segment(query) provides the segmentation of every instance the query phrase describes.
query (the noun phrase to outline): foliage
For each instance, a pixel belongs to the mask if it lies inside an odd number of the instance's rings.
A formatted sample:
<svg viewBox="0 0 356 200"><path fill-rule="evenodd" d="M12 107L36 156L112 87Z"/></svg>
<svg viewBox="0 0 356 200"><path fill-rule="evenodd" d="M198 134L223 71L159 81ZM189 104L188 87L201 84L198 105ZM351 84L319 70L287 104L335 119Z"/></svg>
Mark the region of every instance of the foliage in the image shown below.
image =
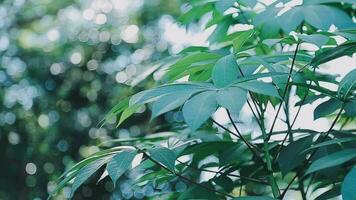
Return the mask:
<svg viewBox="0 0 356 200"><path fill-rule="evenodd" d="M104 128L96 126L108 110L115 105L118 99L122 99L151 85L153 81L152 77L143 80L147 62L152 62L168 55L172 45L165 37L161 27L166 24L159 21L170 19L179 12L179 2L174 0L168 3L164 0L153 1L131 0L85 0L44 0L24 1L2 0L0 4L0 153L2 157L0 175L0 200L25 199L46 199L55 186L62 172L70 168L77 162L98 151L98 144L120 137L145 135L152 128L143 123L125 123L118 130L114 119L109 120ZM77 192L74 198L106 199L122 191L113 191L112 183L104 180L100 186L84 188L85 193ZM55 198L60 199L69 198L70 192L66 186ZM130 120L139 120L143 122L148 116L142 115ZM130 85L137 85L134 89ZM126 178L122 183L128 182Z"/></svg>
<svg viewBox="0 0 356 200"><path fill-rule="evenodd" d="M354 186L356 147L354 141L356 136L354 131L356 101L355 96L356 85L355 70L351 71L339 81L333 74L324 74L321 70L326 62L345 56L351 56L356 50L354 13L351 1L334 0L326 1L310 0L288 8L291 3L286 0L276 1L269 5L262 5L256 1L233 0L219 1L192 0L188 2L190 9L180 16L181 24L191 25L205 18L206 14L211 15L205 27L216 26L209 38L209 47L188 48L181 52L175 63L160 70L165 73L153 88L139 92L123 103L119 102L117 108L109 112L103 123L107 121L113 116L120 116L119 125L126 119L135 114L136 109L147 104L152 105L152 121L159 115L177 113L182 116L185 122L171 123L168 129L173 133L127 140L113 141L113 147L108 147L100 153L89 157L84 165L77 165L64 174L56 190L60 190L67 182L74 180L72 187L73 192L103 166L108 165L101 178L109 175L115 184L120 174L131 168L123 160L132 161L133 169L140 168L143 176L137 180L136 186L151 185L156 189L152 196L160 196L169 199L285 199L287 192L294 190L305 199L309 199L319 191L325 191L316 199L327 199L341 195L347 200L355 198ZM331 119L331 125L323 131L316 130L312 127L293 128L300 112L307 104L319 103L310 115L314 114L314 119L323 118ZM251 132L245 132L238 120L242 120L244 107L252 113L254 121L251 125L259 127ZM218 110L225 110L230 123L225 125L219 123L214 113ZM159 188L168 184L177 186L168 193ZM277 131L276 124L284 124L285 129ZM242 31L241 24L253 25ZM336 37L343 37L346 41L340 44ZM299 100L294 106L291 102L293 96ZM262 6L264 11L257 11L257 6ZM306 44L312 44L315 48L307 48ZM183 182L190 187L179 187ZM126 157L134 153L136 158ZM272 111L273 117L266 116ZM158 130L168 130L158 126ZM333 32L329 26L335 26Z"/></svg>

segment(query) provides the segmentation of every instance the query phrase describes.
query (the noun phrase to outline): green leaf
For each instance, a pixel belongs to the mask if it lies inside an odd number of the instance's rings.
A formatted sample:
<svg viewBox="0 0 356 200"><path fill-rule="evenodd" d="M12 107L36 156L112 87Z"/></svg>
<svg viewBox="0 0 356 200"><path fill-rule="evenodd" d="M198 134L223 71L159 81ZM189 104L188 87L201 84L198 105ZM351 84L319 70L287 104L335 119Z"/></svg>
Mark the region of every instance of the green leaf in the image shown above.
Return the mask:
<svg viewBox="0 0 356 200"><path fill-rule="evenodd" d="M304 149L305 149L311 146L313 137L305 137L289 144L281 150L280 154L277 160L278 163L280 168L283 175L285 175L289 172L294 169L301 164L303 164L307 154L307 152L302 153Z"/></svg>
<svg viewBox="0 0 356 200"><path fill-rule="evenodd" d="M277 97L277 98L281 99L281 98L276 88L273 84L259 81L251 81L247 82L244 82L233 85L238 87L243 88L252 92L269 96Z"/></svg>
<svg viewBox="0 0 356 200"><path fill-rule="evenodd" d="M336 99L329 99L329 100L322 103L317 106L314 111L314 120L318 119L322 117L325 117L333 113L338 109L340 108L342 104L343 103Z"/></svg>
<svg viewBox="0 0 356 200"><path fill-rule="evenodd" d="M341 3L341 2L345 3L349 3L351 4L356 2L353 0L304 0L303 3L306 4L319 4L334 3Z"/></svg>
<svg viewBox="0 0 356 200"><path fill-rule="evenodd" d="M218 185L222 187L226 192L230 193L234 188L234 183L228 176L224 175L220 175L220 176L213 179L214 182Z"/></svg>
<svg viewBox="0 0 356 200"><path fill-rule="evenodd" d="M356 157L356 149L346 149L323 157L313 162L306 172L306 174L309 174L323 169L340 165Z"/></svg>
<svg viewBox="0 0 356 200"><path fill-rule="evenodd" d="M217 1L215 4L216 9L220 12L223 13L228 9L233 6L236 1L237 0L224 0L220 1Z"/></svg>
<svg viewBox="0 0 356 200"><path fill-rule="evenodd" d="M224 57L218 60L215 65L213 69L212 75L212 79L216 87L220 88L224 87L228 85L237 79L239 73L238 70L238 66L234 57L235 56L231 54L229 55Z"/></svg>
<svg viewBox="0 0 356 200"><path fill-rule="evenodd" d="M175 93L168 94L161 97L155 102L154 103L152 109L152 117L150 118L154 118L162 114L177 108L185 103L193 94L197 92L198 91L192 90L189 90L185 91L179 91Z"/></svg>
<svg viewBox="0 0 356 200"><path fill-rule="evenodd" d="M169 80L174 80L190 66L194 63L202 62L203 61L213 61L221 57L221 55L208 52L198 52L200 53L196 53L190 54L184 57L168 68L168 71L165 76L167 76Z"/></svg>
<svg viewBox="0 0 356 200"><path fill-rule="evenodd" d="M345 114L349 117L356 117L356 102L355 100L353 101L347 102L344 109L345 110Z"/></svg>
<svg viewBox="0 0 356 200"><path fill-rule="evenodd" d="M329 200L334 198L340 195L340 189L341 191L340 185L337 185L335 186L329 190L323 193L314 199L317 200Z"/></svg>
<svg viewBox="0 0 356 200"><path fill-rule="evenodd" d="M235 200L273 200L275 199L271 197L257 196L248 196L244 197L239 197L232 199Z"/></svg>
<svg viewBox="0 0 356 200"><path fill-rule="evenodd" d="M213 32L208 38L208 41L212 44L214 44L222 41L225 37L232 21L228 19L224 19L228 16L225 16L223 20L219 23L218 22L217 26Z"/></svg>
<svg viewBox="0 0 356 200"><path fill-rule="evenodd" d="M219 90L217 93L216 97L218 104L226 108L231 112L238 114L247 100L247 93L245 90L235 87L230 87L228 88Z"/></svg>
<svg viewBox="0 0 356 200"><path fill-rule="evenodd" d="M349 42L340 45L336 47L324 49L318 54L313 58L310 65L316 67L322 64L337 58L344 56L350 56L354 53L356 52L356 42Z"/></svg>
<svg viewBox="0 0 356 200"><path fill-rule="evenodd" d="M251 37L254 34L254 30L252 29L250 30L248 30L243 32L236 37L233 41L233 45L234 53L239 53L243 46Z"/></svg>
<svg viewBox="0 0 356 200"><path fill-rule="evenodd" d="M355 165L346 176L342 184L341 191L343 200L355 200L356 198L356 189L355 191L356 185L356 167Z"/></svg>
<svg viewBox="0 0 356 200"><path fill-rule="evenodd" d="M319 47L323 46L324 45L328 42L329 39L330 38L324 35L318 34L306 35L298 34L297 37L306 42L315 44L316 45Z"/></svg>
<svg viewBox="0 0 356 200"><path fill-rule="evenodd" d="M326 141L321 143L319 143L310 147L310 148L305 149L303 152L306 152L316 148L318 148L331 145L335 144L351 142L356 140L356 137L347 137L343 138L335 138L331 140Z"/></svg>
<svg viewBox="0 0 356 200"><path fill-rule="evenodd" d="M134 151L122 151L115 155L108 163L106 169L114 184L115 184L120 177L130 168L132 160L133 160L136 155L136 152Z"/></svg>
<svg viewBox="0 0 356 200"><path fill-rule="evenodd" d="M73 183L71 192L71 196L73 196L76 190L92 175L106 163L111 157L112 156L108 156L94 161L85 166L81 169L79 171L75 178Z"/></svg>
<svg viewBox="0 0 356 200"><path fill-rule="evenodd" d="M194 185L190 187L179 196L178 200L189 200L187 199L196 200L200 199L209 200L213 200L220 199L218 195L215 193L200 186L198 186ZM203 184L205 187L212 188L213 190L214 186L211 183L205 182L199 184Z"/></svg>
<svg viewBox="0 0 356 200"><path fill-rule="evenodd" d="M117 126L121 125L124 121L134 114L140 107L142 105L134 105L132 106L127 108L123 111L121 115L118 123Z"/></svg>
<svg viewBox="0 0 356 200"><path fill-rule="evenodd" d="M185 121L193 132L195 130L197 129L215 112L217 107L216 96L216 92L214 91L206 91L208 92L203 92L194 96L184 104L183 109L183 116Z"/></svg>
<svg viewBox="0 0 356 200"><path fill-rule="evenodd" d="M160 163L166 167L173 172L175 171L175 163L176 157L175 153L171 150L167 148L163 147L157 147L159 148L155 148L148 150L148 151L152 159Z"/></svg>
<svg viewBox="0 0 356 200"><path fill-rule="evenodd" d="M346 74L345 76L340 82L338 89L338 96L342 98L342 99L346 99L356 88L356 69L355 69Z"/></svg>
<svg viewBox="0 0 356 200"><path fill-rule="evenodd" d="M165 85L152 89L143 91L136 94L131 97L130 100L129 105L131 106L137 104L143 104L151 102L156 100L160 97L164 95L172 94L181 91L199 91L205 89L205 88L200 85L193 84L187 83L179 83L175 84L171 84Z"/></svg>

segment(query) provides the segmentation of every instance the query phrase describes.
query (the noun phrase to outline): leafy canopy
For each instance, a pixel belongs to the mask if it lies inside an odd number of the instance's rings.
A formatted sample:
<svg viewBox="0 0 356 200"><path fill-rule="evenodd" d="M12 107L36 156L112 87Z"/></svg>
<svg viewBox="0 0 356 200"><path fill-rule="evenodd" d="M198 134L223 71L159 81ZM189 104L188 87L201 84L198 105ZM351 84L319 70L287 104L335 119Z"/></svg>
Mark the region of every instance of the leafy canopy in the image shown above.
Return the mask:
<svg viewBox="0 0 356 200"><path fill-rule="evenodd" d="M167 194L157 190L153 195L182 199L202 198L207 199L223 199L227 198L251 200L283 199L288 190L297 190L304 199L309 199L318 188L330 188L316 199L325 199L342 195L345 200L355 199L355 169L356 147L354 142L356 138L355 131L347 127L354 128L356 112L356 71L352 70L340 80L333 74L322 73L325 63L346 56L350 56L356 52L356 33L352 1L334 0L323 1L313 0L305 0L302 4L290 6L292 2L280 0L266 6L259 1L233 0L193 0L188 2L190 9L181 15L179 19L181 24L189 25L209 16L206 28L216 26L209 38L209 45L205 47L189 47L179 53L176 62L168 67L160 69L164 74L152 89L145 90L119 102L115 109L109 112L103 123L113 116L119 116L119 126L140 108L148 104L152 111L151 121L171 113L183 116L184 122L167 123L172 134L118 141L115 145L129 145L120 149L116 146L107 149L98 155L90 156L83 164L77 165L64 174L53 195L69 181L75 179L72 188L73 192L101 167L106 165L106 170L114 183L127 171L131 170L131 162L143 169L143 177L136 185L152 184L157 188L164 183L174 184L182 181L191 186L182 190L174 189ZM318 104L310 114L316 119L327 118L332 122L326 131L318 131L311 127L293 128L300 112L308 104ZM237 119L244 116L241 112L245 107L253 117L253 123L242 125ZM222 110L228 116L229 124L220 124L213 115L218 110ZM275 127L276 123L284 123L285 130L277 131ZM242 31L240 24L249 24L248 28ZM272 110L273 117L267 117L268 110ZM342 44L335 39L341 37L345 40ZM255 127L246 132L246 125ZM214 175L208 178L204 177L207 172ZM294 99L298 101L294 104L289 100ZM315 48L307 48L307 43ZM334 86L338 90L331 89L330 85ZM134 157L140 158L133 163ZM340 68L347 67L340 63Z"/></svg>

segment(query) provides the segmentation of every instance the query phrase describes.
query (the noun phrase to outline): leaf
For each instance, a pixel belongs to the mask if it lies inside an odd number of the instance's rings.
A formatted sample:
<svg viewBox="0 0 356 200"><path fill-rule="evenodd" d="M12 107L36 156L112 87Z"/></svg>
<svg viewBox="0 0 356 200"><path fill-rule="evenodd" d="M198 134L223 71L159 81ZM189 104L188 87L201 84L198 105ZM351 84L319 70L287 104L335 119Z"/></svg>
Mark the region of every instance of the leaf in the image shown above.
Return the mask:
<svg viewBox="0 0 356 200"><path fill-rule="evenodd" d="M115 186L115 184L120 177L130 168L132 160L133 160L136 155L136 152L134 151L122 151L115 155L108 163L106 169L114 184Z"/></svg>
<svg viewBox="0 0 356 200"><path fill-rule="evenodd" d="M324 35L318 34L306 35L298 34L297 37L306 42L315 44L316 45L319 47L323 46L324 45L328 42L329 39L330 38Z"/></svg>
<svg viewBox="0 0 356 200"><path fill-rule="evenodd" d="M178 200L189 200L187 199L196 200L200 199L209 200L214 200L219 199L219 195L218 197L217 194L200 186L192 185L194 186L190 187L179 196ZM214 187L211 183L207 182L202 182L204 183L199 183L207 187L213 189Z"/></svg>
<svg viewBox="0 0 356 200"><path fill-rule="evenodd" d="M317 54L312 60L310 64L312 66L316 67L322 64L337 58L344 56L350 56L354 53L356 52L356 42L346 42L348 43L344 43L336 47L324 49L322 49L321 53Z"/></svg>
<svg viewBox="0 0 356 200"><path fill-rule="evenodd" d="M152 159L160 163L166 167L173 172L175 171L175 163L176 157L175 153L171 150L167 148L163 147L157 147L159 148L155 148L148 150L148 151Z"/></svg>
<svg viewBox="0 0 356 200"><path fill-rule="evenodd" d="M213 82L216 87L220 88L224 87L228 85L237 79L239 73L238 70L238 66L234 57L235 56L231 54L229 55L224 57L218 60L213 68L212 77Z"/></svg>
<svg viewBox="0 0 356 200"><path fill-rule="evenodd" d="M311 150L312 149L318 148L331 145L335 144L351 142L356 140L356 137L346 137L344 138L335 138L331 140L325 141L321 143L319 143L310 147L310 148L305 149L303 152L306 152Z"/></svg>
<svg viewBox="0 0 356 200"><path fill-rule="evenodd" d="M240 51L245 43L249 40L254 33L254 30L252 29L250 30L248 30L243 32L236 37L233 41L233 45L234 53L236 53L240 52Z"/></svg>
<svg viewBox="0 0 356 200"><path fill-rule="evenodd" d="M303 3L306 4L314 4L329 3L342 3L340 2L347 3L355 3L355 1L353 0L304 0Z"/></svg>
<svg viewBox="0 0 356 200"><path fill-rule="evenodd" d="M192 131L194 131L200 127L215 111L217 107L216 96L216 92L214 91L206 91L208 92L203 92L194 96L184 104L183 109L183 116L185 121L188 125Z"/></svg>
<svg viewBox="0 0 356 200"><path fill-rule="evenodd" d="M237 86L241 83L251 81L256 80L260 78L271 77L276 77L278 76L283 77L287 77L288 75L288 73L273 72L270 72L266 73L261 73L253 74L248 76L240 77L229 86Z"/></svg>
<svg viewBox="0 0 356 200"><path fill-rule="evenodd" d="M317 106L314 111L314 120L318 119L322 117L325 117L333 113L338 109L340 108L342 104L343 103L336 99L329 99L329 100L322 103Z"/></svg>
<svg viewBox="0 0 356 200"><path fill-rule="evenodd" d="M154 103L152 109L152 117L150 118L154 118L162 114L172 110L184 104L184 102L188 100L193 94L197 92L198 91L192 90L189 90L185 91L179 91L175 93L165 95L161 97L155 102Z"/></svg>
<svg viewBox="0 0 356 200"><path fill-rule="evenodd" d="M132 106L127 108L123 111L121 115L118 123L117 126L121 125L124 121L134 114L140 107L142 105L134 105Z"/></svg>
<svg viewBox="0 0 356 200"><path fill-rule="evenodd" d="M156 100L160 97L164 95L175 93L181 91L199 91L205 89L207 89L200 85L187 83L178 83L176 84L169 84L165 85L152 89L143 91L136 94L131 97L130 100L129 105L131 106L137 104L143 104L151 102Z"/></svg>
<svg viewBox="0 0 356 200"><path fill-rule="evenodd" d="M224 175L220 175L220 176L213 179L214 182L218 185L222 187L226 192L230 193L234 188L234 183L228 176Z"/></svg>
<svg viewBox="0 0 356 200"><path fill-rule="evenodd" d="M275 199L271 197L257 196L248 196L244 197L239 197L232 199L235 200L273 200Z"/></svg>
<svg viewBox="0 0 356 200"><path fill-rule="evenodd" d="M340 82L338 89L338 96L342 98L342 99L346 99L356 88L356 69L355 69L346 74L345 76ZM356 51L356 48L355 49Z"/></svg>
<svg viewBox="0 0 356 200"><path fill-rule="evenodd" d="M73 196L76 190L92 175L106 163L111 157L110 155L109 157L105 157L94 161L85 166L81 169L79 171L75 178L73 183L71 192L71 196Z"/></svg>
<svg viewBox="0 0 356 200"><path fill-rule="evenodd" d="M311 146L313 137L305 137L289 144L281 150L279 157L278 156L277 161L283 175L285 175L289 172L294 169L301 164L302 164L306 157L307 153L307 152L302 153L304 149L305 149Z"/></svg>
<svg viewBox="0 0 356 200"><path fill-rule="evenodd" d="M356 192L355 187L356 189L356 166L354 166L346 176L342 184L341 189L342 198L345 200L355 200L356 198Z"/></svg>
<svg viewBox="0 0 356 200"><path fill-rule="evenodd" d="M345 110L345 114L349 117L356 117L356 102L355 100L353 101L347 102L344 109Z"/></svg>
<svg viewBox="0 0 356 200"><path fill-rule="evenodd" d="M346 149L323 157L313 162L306 172L306 174L309 174L323 169L340 165L356 157L356 149Z"/></svg>
<svg viewBox="0 0 356 200"><path fill-rule="evenodd" d="M230 87L228 88L219 90L217 93L216 97L218 104L222 106L232 112L238 114L247 100L247 93L245 90L235 87Z"/></svg>
<svg viewBox="0 0 356 200"><path fill-rule="evenodd" d="M329 200L334 198L340 195L340 185L337 185L333 187L329 190L323 193L314 199L317 200Z"/></svg>
<svg viewBox="0 0 356 200"><path fill-rule="evenodd" d="M276 97L280 99L282 99L281 98L277 90L273 84L259 81L250 81L248 82L244 82L236 84L233 86L237 86L256 93L265 95L270 96Z"/></svg>
<svg viewBox="0 0 356 200"><path fill-rule="evenodd" d="M194 63L196 63L204 61L213 61L218 59L222 56L221 55L213 53L207 52L200 52L196 53L190 54L184 57L168 68L168 71L165 76L167 76L169 80L175 80L177 76L178 76L182 73L190 66Z"/></svg>
<svg viewBox="0 0 356 200"><path fill-rule="evenodd" d="M216 9L220 12L223 13L228 9L233 6L236 1L237 0L225 0L221 1L217 1L215 4Z"/></svg>
<svg viewBox="0 0 356 200"><path fill-rule="evenodd" d="M226 35L231 23L232 23L231 20L227 19L224 20L217 24L217 26L210 36L208 37L208 41L212 44L214 44L222 41ZM226 19L226 16L225 17Z"/></svg>

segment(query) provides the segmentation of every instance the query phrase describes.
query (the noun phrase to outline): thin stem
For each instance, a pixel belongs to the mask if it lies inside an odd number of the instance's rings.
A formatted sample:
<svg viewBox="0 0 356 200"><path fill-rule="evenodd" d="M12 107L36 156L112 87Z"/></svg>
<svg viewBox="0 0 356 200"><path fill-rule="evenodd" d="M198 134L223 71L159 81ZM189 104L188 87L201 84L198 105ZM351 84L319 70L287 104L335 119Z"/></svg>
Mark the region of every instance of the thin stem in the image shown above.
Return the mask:
<svg viewBox="0 0 356 200"><path fill-rule="evenodd" d="M282 101L279 106L277 110L277 112L275 116L271 127L269 132L267 141L269 141L270 137L271 137L271 133L272 133L277 119L282 106L286 96L287 92L289 89L289 82L290 82L293 70L296 59L297 54L300 44L300 42L298 42L296 48L294 52L293 58L290 70L288 76L287 82L285 87L284 90L282 97Z"/></svg>
<svg viewBox="0 0 356 200"><path fill-rule="evenodd" d="M301 168L292 179L283 192L281 196L281 198L282 200L289 188L292 184L296 178L296 177L301 175L299 174L305 169L306 169L310 161L313 157L319 148L320 147L318 147L314 149L314 150L310 155L310 156L306 161L304 165L305 166ZM327 138L328 136L332 131L335 125L340 117L343 110L346 104L344 101L336 117L332 123L332 124L328 130L325 134L324 136L320 136L318 137L322 137L319 143L324 142ZM319 139L315 140L318 141L318 140Z"/></svg>
<svg viewBox="0 0 356 200"><path fill-rule="evenodd" d="M308 90L304 96L300 105L299 106L296 114L291 125L289 127L289 123L288 126L288 131L279 148L277 152L277 154L276 158L277 158L281 151L284 146L284 142L285 143L288 136L289 134L293 135L292 134L291 130L295 123L297 118L298 117L302 107L308 95L309 91L309 89ZM312 82L312 81L309 82L309 88ZM315 73L315 69L314 67L313 73Z"/></svg>
<svg viewBox="0 0 356 200"><path fill-rule="evenodd" d="M223 192L218 191L212 188L206 186L202 184L200 184L182 175L171 170L165 166L153 159L145 152L142 153L146 156L146 157L157 165L175 175L187 182L198 186L210 191L213 192L217 193L221 195L231 197L229 198L233 198L235 197L231 195Z"/></svg>
<svg viewBox="0 0 356 200"><path fill-rule="evenodd" d="M219 123L213 119L212 118L213 123L214 123L221 128L227 132L228 132L238 138L241 138L239 135L230 130Z"/></svg>
<svg viewBox="0 0 356 200"><path fill-rule="evenodd" d="M263 142L265 154L265 158L267 165L268 175L268 179L270 183L272 190L273 195L275 198L279 198L280 196L280 191L277 183L273 175L273 171L271 157L269 151L269 144L267 138L266 131L264 125L264 115L262 112L261 121L262 126L261 129L263 138Z"/></svg>
<svg viewBox="0 0 356 200"><path fill-rule="evenodd" d="M299 176L298 179L299 180L298 182L299 184L298 185L299 191L300 189L301 195L303 200L307 200L306 193L304 189L304 185L303 181Z"/></svg>
<svg viewBox="0 0 356 200"><path fill-rule="evenodd" d="M314 174L313 173L312 177L311 177L305 192L307 194L312 183L316 175Z"/></svg>
<svg viewBox="0 0 356 200"><path fill-rule="evenodd" d="M214 123L218 126L231 134L240 139L242 139L241 136L235 133L222 125L213 119L212 118L213 123ZM261 150L255 145L251 143L248 144L252 146L258 151L261 152Z"/></svg>
<svg viewBox="0 0 356 200"><path fill-rule="evenodd" d="M180 163L184 165L197 171L202 171L214 173L222 175L225 175L238 178L242 179L241 178L254 182L263 184L267 185L270 184L262 180L249 177L247 177L239 175L232 174L228 173L223 173L225 172L211 170L198 168L191 165L185 163L179 160L176 160Z"/></svg>
<svg viewBox="0 0 356 200"><path fill-rule="evenodd" d="M239 135L241 140L242 140L249 149L256 157L260 158L256 153L255 151L250 144L242 135L238 129L232 118L230 113L228 109L226 109L228 116L235 130L238 134Z"/></svg>

